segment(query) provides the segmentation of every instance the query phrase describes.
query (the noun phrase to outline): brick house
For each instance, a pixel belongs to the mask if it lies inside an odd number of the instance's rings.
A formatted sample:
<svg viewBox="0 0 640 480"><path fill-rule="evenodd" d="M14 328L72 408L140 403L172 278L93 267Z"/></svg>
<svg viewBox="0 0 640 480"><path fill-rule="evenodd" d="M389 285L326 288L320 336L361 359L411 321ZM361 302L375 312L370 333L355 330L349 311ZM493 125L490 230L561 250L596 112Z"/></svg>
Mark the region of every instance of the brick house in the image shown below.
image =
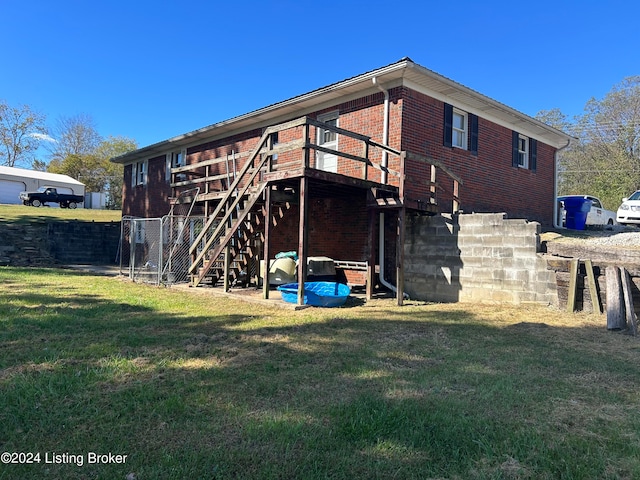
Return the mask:
<svg viewBox="0 0 640 480"><path fill-rule="evenodd" d="M366 284L370 295L377 267L382 285L397 285L402 292L404 227L407 216L443 213L482 212L506 212L509 218L522 218L551 226L555 217L556 152L569 144L571 137L515 110L406 59L284 101L120 156L112 160L124 165L123 215L152 218L168 214L171 204L194 201L194 211L210 219L191 247L193 285L227 279L231 262L223 266L224 254L232 261L250 262L249 257L272 258L275 252L295 250L299 255L298 278L306 278L307 256L325 256L344 262L348 281ZM247 238L241 246L230 248L229 243L234 236ZM361 270L349 270L348 263L367 266Z"/></svg>

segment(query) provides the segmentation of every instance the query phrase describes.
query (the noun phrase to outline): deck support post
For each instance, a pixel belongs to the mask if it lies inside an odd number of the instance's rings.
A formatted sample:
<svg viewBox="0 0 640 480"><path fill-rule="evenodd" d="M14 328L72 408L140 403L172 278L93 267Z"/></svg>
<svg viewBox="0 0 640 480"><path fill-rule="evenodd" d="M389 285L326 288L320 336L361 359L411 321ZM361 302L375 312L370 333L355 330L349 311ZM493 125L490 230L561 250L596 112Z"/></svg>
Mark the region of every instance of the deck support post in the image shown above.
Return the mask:
<svg viewBox="0 0 640 480"><path fill-rule="evenodd" d="M368 212L368 257L366 277L366 299L371 300L373 295L373 291L375 280L376 250L375 251L376 239L376 212L372 207Z"/></svg>
<svg viewBox="0 0 640 480"><path fill-rule="evenodd" d="M406 212L404 190L405 182L406 152L402 152L400 159L399 198L401 205L397 215L396 256L396 269L397 305L402 307L404 298L404 248L406 228Z"/></svg>
<svg viewBox="0 0 640 480"><path fill-rule="evenodd" d="M307 233L308 205L308 180L306 176L302 176L300 179L299 206L300 210L299 215L299 234L298 257L298 268L297 272L298 280L298 305L304 305L304 284L306 280L307 264L307 251L308 237Z"/></svg>
<svg viewBox="0 0 640 480"><path fill-rule="evenodd" d="M227 244L224 250L224 267L223 288L225 293L230 291L230 287L229 279L230 267L230 259L231 255L230 250L230 246L231 245Z"/></svg>
<svg viewBox="0 0 640 480"><path fill-rule="evenodd" d="M271 219L271 189L269 185L265 190L265 202L264 225L264 237L263 260L264 264L263 283L263 299L269 299L269 287L270 289L269 280L270 258L270 241Z"/></svg>
<svg viewBox="0 0 640 480"><path fill-rule="evenodd" d="M396 284L397 290L396 294L397 298L397 305L402 307L404 298L404 249L406 224L406 209L403 207L398 210L396 245Z"/></svg>
<svg viewBox="0 0 640 480"><path fill-rule="evenodd" d="M310 164L310 150L308 147L304 147L303 162L304 169L309 168ZM305 122L303 126L303 131L304 141L307 145L310 141L310 131L309 124Z"/></svg>

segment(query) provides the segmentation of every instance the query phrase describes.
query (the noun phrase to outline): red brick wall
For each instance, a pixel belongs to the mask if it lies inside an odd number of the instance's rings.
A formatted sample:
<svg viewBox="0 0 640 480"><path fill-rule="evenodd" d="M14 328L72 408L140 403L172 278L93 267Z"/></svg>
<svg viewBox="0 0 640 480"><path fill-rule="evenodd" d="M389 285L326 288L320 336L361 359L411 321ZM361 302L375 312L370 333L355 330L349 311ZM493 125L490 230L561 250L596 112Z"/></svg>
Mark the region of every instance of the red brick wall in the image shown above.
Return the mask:
<svg viewBox="0 0 640 480"><path fill-rule="evenodd" d="M308 217L308 251L310 256L327 256L336 260L364 261L368 259L367 239L368 231L368 222L367 211L365 207L365 192L347 197L331 198L310 198ZM272 229L271 244L271 250L273 254L283 251L298 250L298 235L299 213L298 205L293 205L279 221L278 225Z"/></svg>
<svg viewBox="0 0 640 480"><path fill-rule="evenodd" d="M384 94L380 92L319 111L311 116L316 117L328 112L339 111L338 127L368 136L379 143L383 143L384 111ZM397 88L390 90L390 108L389 145L396 149L400 149L400 129L402 121L401 89ZM343 136L338 137L338 150L349 154L363 156L363 143L358 140ZM341 158L338 165L338 173L359 178L362 178L362 162ZM382 157L382 150L373 147L368 154L371 161L380 164ZM369 166L367 179L380 182L380 171ZM397 171L399 167L399 157L391 155L388 160L390 168ZM397 179L390 175L389 183L398 185ZM314 131L311 138L315 139L316 132Z"/></svg>
<svg viewBox="0 0 640 480"><path fill-rule="evenodd" d="M403 108L402 149L429 156L442 162L463 180L464 184L460 186L461 209L468 212L507 212L510 218L524 218L537 221L545 225L552 225L554 202L554 148L539 141L538 146L536 171L512 167L512 130L498 125L480 117L478 129L478 154L474 155L469 151L443 146L444 128L444 103L417 92L404 88ZM438 192L438 201L441 211L451 211L451 194L453 184L443 172L438 171L437 181L441 184L442 190ZM428 186L407 182L407 195L427 198ZM414 179L428 178L428 172L422 171L420 165L407 162L406 173Z"/></svg>
<svg viewBox="0 0 640 480"><path fill-rule="evenodd" d="M407 150L437 159L462 178L464 184L460 186L461 207L464 211L493 212L506 211L511 218L519 217L539 221L547 226L553 221L554 148L538 141L537 172L511 166L511 130L493 123L483 118L479 118L478 154L474 155L468 151L443 146L444 103L405 87L390 89L390 146L399 150ZM146 186L131 187L131 166L125 167L124 204L123 211L124 215L153 216L165 215L169 210L168 198L171 193L165 178L165 156L149 160L149 180ZM339 111L339 127L366 135L379 142L383 141L383 93L379 92L310 114L313 118L325 112ZM222 157L233 152L248 152L255 148L263 129L255 129L235 136L210 142L187 150L187 164ZM428 199L429 167L423 164L406 162L406 195L414 199ZM452 180L442 172L438 170L438 201L441 211L451 211ZM338 173L360 177L363 165L355 160L340 159ZM356 155L362 155L362 143L342 135L338 141L338 149ZM277 163L302 160L301 153L280 154ZM291 130L279 133L279 143L285 143L301 132ZM226 166L219 164L210 168L209 175L226 175ZM389 155L389 168L399 171L399 158ZM371 149L372 161L379 162L382 156L380 149ZM380 172L369 167L369 179L380 180ZM241 169L247 157L237 160L236 170ZM398 184L396 176L389 175L389 183ZM218 181L211 188L224 188L223 181ZM313 140L316 136L316 129L312 127L310 134ZM315 162L312 154L311 165Z"/></svg>
<svg viewBox="0 0 640 480"><path fill-rule="evenodd" d="M132 165L125 166L124 171L123 194L123 215L127 215L146 218L160 217L169 213L170 207L168 199L171 194L171 189L166 178L166 156L162 155L148 160L147 165L147 180L146 184L133 186L131 177L132 171Z"/></svg>
<svg viewBox="0 0 640 480"><path fill-rule="evenodd" d="M222 178L211 183L209 187L211 191L222 190L226 190L228 181L233 182L234 162L233 163L234 154L251 152L256 146L262 135L262 129L255 129L241 134L210 142L194 147L188 148L186 162L187 165L218 158L227 158L230 160L209 166L209 176L222 176ZM236 158L235 167L235 171L239 173L247 159ZM206 170L204 167L196 170L192 176L186 179L192 179L198 176L205 176ZM204 183L199 184L201 191L204 191ZM193 188L191 186L183 188Z"/></svg>
<svg viewBox="0 0 640 480"><path fill-rule="evenodd" d="M366 197L364 192L356 193L350 196L334 198L310 198L308 216L308 256L326 256L335 260L368 261L369 253L367 240L368 232L368 217L365 201ZM298 240L299 210L298 205L293 205L278 222L277 226L273 227L270 235L271 241L270 250L272 258L279 252L298 251ZM348 272L347 279L353 283L364 284L364 274L357 272Z"/></svg>

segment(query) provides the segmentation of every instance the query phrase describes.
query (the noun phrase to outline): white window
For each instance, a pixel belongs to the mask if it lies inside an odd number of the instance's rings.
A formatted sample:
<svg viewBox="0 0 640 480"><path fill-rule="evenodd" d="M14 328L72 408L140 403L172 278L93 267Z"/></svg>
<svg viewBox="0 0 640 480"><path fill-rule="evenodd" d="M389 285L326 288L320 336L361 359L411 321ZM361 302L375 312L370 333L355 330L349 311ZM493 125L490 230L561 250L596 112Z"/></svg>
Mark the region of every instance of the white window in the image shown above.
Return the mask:
<svg viewBox="0 0 640 480"><path fill-rule="evenodd" d="M147 161L143 161L132 164L132 171L131 180L132 186L142 185L146 184L147 180Z"/></svg>
<svg viewBox="0 0 640 480"><path fill-rule="evenodd" d="M186 165L186 149L182 149L181 151L168 153L166 157L166 180L169 181L171 180L171 169L181 167Z"/></svg>
<svg viewBox="0 0 640 480"><path fill-rule="evenodd" d="M452 146L464 149L467 150L468 127L468 120L467 113L454 109L452 116Z"/></svg>
<svg viewBox="0 0 640 480"><path fill-rule="evenodd" d="M185 165L186 163L186 150L184 149L179 152L173 152L172 155L172 166L173 168L177 168Z"/></svg>
<svg viewBox="0 0 640 480"><path fill-rule="evenodd" d="M528 168L529 164L529 138L523 135L519 135L518 142L518 166L524 168Z"/></svg>
<svg viewBox="0 0 640 480"><path fill-rule="evenodd" d="M279 136L278 132L274 132L271 136L271 148L274 148L279 142ZM273 162L277 162L278 157L278 153L272 155L272 160Z"/></svg>
<svg viewBox="0 0 640 480"><path fill-rule="evenodd" d="M137 221L134 220L134 235L135 243L137 244L141 244L145 243L145 226L143 222L139 220Z"/></svg>
<svg viewBox="0 0 640 480"><path fill-rule="evenodd" d="M147 174L147 163L148 162L144 161L138 163L137 174L138 172L137 179L137 183L138 185L142 185L146 184Z"/></svg>

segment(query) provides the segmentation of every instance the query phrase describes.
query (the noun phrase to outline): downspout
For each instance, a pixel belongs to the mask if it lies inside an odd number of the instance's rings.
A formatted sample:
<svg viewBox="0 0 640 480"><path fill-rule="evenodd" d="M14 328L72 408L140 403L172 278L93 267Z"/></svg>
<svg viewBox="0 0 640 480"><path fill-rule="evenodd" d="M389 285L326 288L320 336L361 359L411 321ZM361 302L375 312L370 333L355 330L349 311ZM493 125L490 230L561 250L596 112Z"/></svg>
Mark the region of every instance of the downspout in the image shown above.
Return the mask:
<svg viewBox="0 0 640 480"><path fill-rule="evenodd" d="M571 143L571 139L569 139L566 145L556 150L554 157L554 165L555 169L554 174L554 213L553 224L554 228L563 228L559 219L558 203L557 199L558 195L558 154L563 150L569 147Z"/></svg>
<svg viewBox="0 0 640 480"><path fill-rule="evenodd" d="M383 136L382 141L383 145L388 146L389 130L389 92L378 84L376 76L371 79L373 83L384 95L384 104L383 127ZM388 152L385 150L383 150L382 155L382 161L381 166L384 168L381 172L381 184L387 184L387 173L386 169L388 166Z"/></svg>
<svg viewBox="0 0 640 480"><path fill-rule="evenodd" d="M385 234L384 230L385 222L385 215L383 211L379 215L379 280L382 285L397 293L397 288L385 280L384 276L384 272L385 257L384 252ZM384 95L383 133L383 137L382 141L383 145L388 146L389 132L389 92L378 84L376 77L372 77L372 82ZM381 172L381 184L387 184L388 175L386 169L388 166L388 152L383 149L382 156L382 160L381 165L383 168Z"/></svg>

